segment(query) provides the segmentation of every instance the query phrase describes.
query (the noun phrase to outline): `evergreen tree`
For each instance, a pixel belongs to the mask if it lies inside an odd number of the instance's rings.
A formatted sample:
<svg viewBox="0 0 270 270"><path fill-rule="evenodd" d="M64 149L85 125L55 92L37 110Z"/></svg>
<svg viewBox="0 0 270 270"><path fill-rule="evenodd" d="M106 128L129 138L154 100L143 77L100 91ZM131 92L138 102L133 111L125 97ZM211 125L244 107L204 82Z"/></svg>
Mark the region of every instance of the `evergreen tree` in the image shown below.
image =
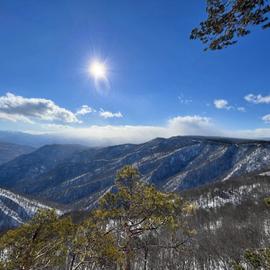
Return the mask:
<svg viewBox="0 0 270 270"><path fill-rule="evenodd" d="M45 269L50 267L63 265L67 249L68 239L71 234L73 224L69 218L59 219L54 210L45 210L43 211L39 211L35 217L30 222L23 225L16 229L8 231L6 234L1 237L0 244L0 256L3 269L8 270L21 269L19 270Z"/></svg>
<svg viewBox="0 0 270 270"><path fill-rule="evenodd" d="M101 199L100 206L96 213L100 218L107 220L108 225L108 232L115 234L117 239L117 249L122 252L124 259L124 269L130 270L132 266L132 261L138 251L142 249L147 250L147 247L154 246L161 248L176 249L182 245L188 240L190 232L186 227L182 219L183 216L189 214L192 210L191 205L185 203L177 194L161 192L151 185L147 184L140 180L140 176L138 171L135 167L129 166L125 166L117 175L115 188L108 193ZM163 230L171 231L171 242L162 243L159 236ZM177 241L175 232L180 229L186 232L187 238L179 242ZM150 242L144 241L150 235L152 239Z"/></svg>
<svg viewBox="0 0 270 270"><path fill-rule="evenodd" d="M269 0L207 0L207 18L205 21L201 22L199 27L193 29L191 35L191 39L198 39L207 45L207 49L213 50L222 49L236 43L238 38L245 36L249 34L253 26L262 25L263 29L269 28L270 24L268 16L267 16L270 10Z"/></svg>

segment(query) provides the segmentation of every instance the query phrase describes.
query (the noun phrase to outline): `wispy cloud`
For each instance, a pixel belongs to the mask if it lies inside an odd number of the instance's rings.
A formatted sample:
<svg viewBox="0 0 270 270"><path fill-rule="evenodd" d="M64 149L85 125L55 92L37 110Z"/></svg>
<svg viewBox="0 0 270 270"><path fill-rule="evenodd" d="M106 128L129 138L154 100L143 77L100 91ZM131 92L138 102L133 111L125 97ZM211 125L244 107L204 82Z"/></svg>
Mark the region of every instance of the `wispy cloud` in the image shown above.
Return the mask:
<svg viewBox="0 0 270 270"><path fill-rule="evenodd" d="M185 98L182 94L178 96L178 99L181 104L183 104L187 105L191 103L192 103L192 99L188 98Z"/></svg>
<svg viewBox="0 0 270 270"><path fill-rule="evenodd" d="M6 95L0 97L0 118L5 120L17 122L17 121L21 121L29 123L33 123L35 121L58 121L68 123L76 123L80 122L77 118L75 114L70 111L55 104L52 100L39 98L26 98L21 96L17 96L11 93L6 93Z"/></svg>
<svg viewBox="0 0 270 270"><path fill-rule="evenodd" d="M239 107L230 105L228 101L224 99L217 99L213 101L214 105L217 109L234 110L241 112L246 112L246 111L245 107Z"/></svg>
<svg viewBox="0 0 270 270"><path fill-rule="evenodd" d="M76 115L85 115L90 113L95 112L95 110L87 105L83 105L77 110Z"/></svg>
<svg viewBox="0 0 270 270"><path fill-rule="evenodd" d="M246 111L245 107L237 107L236 109L241 112L246 112Z"/></svg>
<svg viewBox="0 0 270 270"><path fill-rule="evenodd" d="M270 104L270 95L266 96L263 96L260 94L257 95L251 94L247 95L243 98L247 101L254 104Z"/></svg>
<svg viewBox="0 0 270 270"><path fill-rule="evenodd" d="M100 117L107 119L108 118L122 118L123 116L121 112L116 112L114 113L109 111L105 111L102 109L100 109L99 113Z"/></svg>

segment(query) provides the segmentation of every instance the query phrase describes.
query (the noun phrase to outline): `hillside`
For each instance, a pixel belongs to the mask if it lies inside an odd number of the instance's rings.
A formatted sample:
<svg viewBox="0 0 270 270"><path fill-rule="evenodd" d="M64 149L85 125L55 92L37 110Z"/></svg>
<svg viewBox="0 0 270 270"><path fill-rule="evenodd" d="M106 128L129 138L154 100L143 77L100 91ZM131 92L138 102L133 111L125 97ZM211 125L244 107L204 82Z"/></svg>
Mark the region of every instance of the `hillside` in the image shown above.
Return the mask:
<svg viewBox="0 0 270 270"><path fill-rule="evenodd" d="M270 195L269 163L270 159L270 143L263 141L240 140L221 138L191 137L174 137L169 139L163 139L159 138L140 145L122 145L100 148L89 148L77 145L48 145L28 154L20 156L0 166L0 174L1 186L6 188L0 188L0 232L18 226L27 221L40 209L49 208L53 205L57 205L59 214L71 215L75 223L79 223L89 215L89 211L101 196L112 187L116 171L126 164L132 164L138 167L142 175L143 180L152 183L162 190L178 192L185 200L193 203L196 207L194 214L187 218L186 222L196 233L183 249L177 250L177 255L172 258L162 250L149 250L148 259L148 266L153 269L173 269L177 266L185 270L208 269L231 269L232 261L239 261L246 248L259 248L269 246L270 225L269 220L269 210L263 200ZM166 232L160 236L159 241L167 242ZM54 203L61 204L66 207L64 212L60 206ZM142 262L138 261L138 268Z"/></svg>
<svg viewBox="0 0 270 270"><path fill-rule="evenodd" d="M164 249L149 249L147 256L148 266L152 269L175 269L180 267L184 270L195 270L200 269L219 270L231 269L232 261L239 261L247 248L258 248L269 246L269 235L270 231L269 214L269 209L264 203L264 198L269 195L270 189L270 176L253 175L251 176L233 178L223 182L218 182L181 192L181 196L196 205L196 210L186 221L191 229L196 231L190 242L186 243L184 247L176 251L177 256L171 257L169 253L164 251ZM48 207L35 201L24 198L16 194L0 189L0 201L5 200L5 207L1 206L1 221L0 228L5 229L12 227L17 226L26 221L40 208L48 208ZM81 222L90 215L88 211L78 212L71 213L75 223ZM168 238L165 232L159 236L159 241L166 242ZM143 260L136 261L137 269L143 269Z"/></svg>
<svg viewBox="0 0 270 270"><path fill-rule="evenodd" d="M112 186L116 172L123 166L127 164L132 164L138 167L144 181L152 183L161 189L168 191L179 191L194 188L208 183L224 181L234 177L270 169L270 143L265 141L204 137L173 137L168 139L159 138L143 144L134 145L130 144L99 148L88 148L66 145L53 145L43 147L27 155L20 157L0 166L0 186L18 192L38 198L75 207L90 208L98 198Z"/></svg>
<svg viewBox="0 0 270 270"><path fill-rule="evenodd" d="M232 261L240 261L246 249L255 249L270 246L270 222L269 217L270 211L263 200L270 195L270 176L265 176L253 175L251 176L233 178L224 182L215 183L202 187L184 192L183 194L184 198L189 199L195 203L198 207L196 212L191 221L192 227L193 225L197 232L191 247L187 253L182 255L186 258L187 265L182 269L225 269L232 269Z"/></svg>
<svg viewBox="0 0 270 270"><path fill-rule="evenodd" d="M24 223L30 219L36 214L39 209L47 209L52 208L44 204L32 199L27 198L4 189L0 189L0 232L12 228L16 227ZM57 210L59 214L62 211Z"/></svg>
<svg viewBox="0 0 270 270"><path fill-rule="evenodd" d="M24 154L27 154L34 151L35 149L35 148L28 146L15 144L3 142L0 142L0 165L7 162L12 160L17 157Z"/></svg>

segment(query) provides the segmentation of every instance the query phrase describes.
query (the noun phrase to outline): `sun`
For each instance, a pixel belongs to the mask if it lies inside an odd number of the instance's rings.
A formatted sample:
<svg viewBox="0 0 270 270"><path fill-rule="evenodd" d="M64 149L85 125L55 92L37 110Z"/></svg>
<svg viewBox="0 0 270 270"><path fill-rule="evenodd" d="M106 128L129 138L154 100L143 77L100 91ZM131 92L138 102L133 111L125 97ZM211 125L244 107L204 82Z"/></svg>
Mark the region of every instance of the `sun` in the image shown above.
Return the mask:
<svg viewBox="0 0 270 270"><path fill-rule="evenodd" d="M91 76L93 76L96 80L105 79L106 79L107 72L107 68L105 64L99 61L95 60L90 65L88 70Z"/></svg>

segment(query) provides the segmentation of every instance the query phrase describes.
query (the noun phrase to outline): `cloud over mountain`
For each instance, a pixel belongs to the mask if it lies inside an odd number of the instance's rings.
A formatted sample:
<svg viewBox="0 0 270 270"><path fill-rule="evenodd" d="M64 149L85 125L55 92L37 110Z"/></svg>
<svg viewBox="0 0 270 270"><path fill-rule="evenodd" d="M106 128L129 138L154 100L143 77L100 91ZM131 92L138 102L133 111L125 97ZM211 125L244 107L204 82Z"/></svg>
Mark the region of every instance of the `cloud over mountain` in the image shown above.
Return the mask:
<svg viewBox="0 0 270 270"><path fill-rule="evenodd" d="M169 119L167 127L174 136L178 131L180 134L187 135L210 134L209 133L213 126L212 127L212 122L210 118L196 115L192 116L177 116L170 119Z"/></svg>
<svg viewBox="0 0 270 270"><path fill-rule="evenodd" d="M58 137L73 140L77 140L77 142L89 143L93 145L109 145L127 143L139 143L159 137L163 137L167 138L172 136L181 135L221 135L220 131L215 127L210 118L196 115L191 116L178 116L171 118L163 125L158 126L150 125L93 125L86 127L76 127L66 126L65 129L62 125L58 130L54 125L52 133Z"/></svg>

